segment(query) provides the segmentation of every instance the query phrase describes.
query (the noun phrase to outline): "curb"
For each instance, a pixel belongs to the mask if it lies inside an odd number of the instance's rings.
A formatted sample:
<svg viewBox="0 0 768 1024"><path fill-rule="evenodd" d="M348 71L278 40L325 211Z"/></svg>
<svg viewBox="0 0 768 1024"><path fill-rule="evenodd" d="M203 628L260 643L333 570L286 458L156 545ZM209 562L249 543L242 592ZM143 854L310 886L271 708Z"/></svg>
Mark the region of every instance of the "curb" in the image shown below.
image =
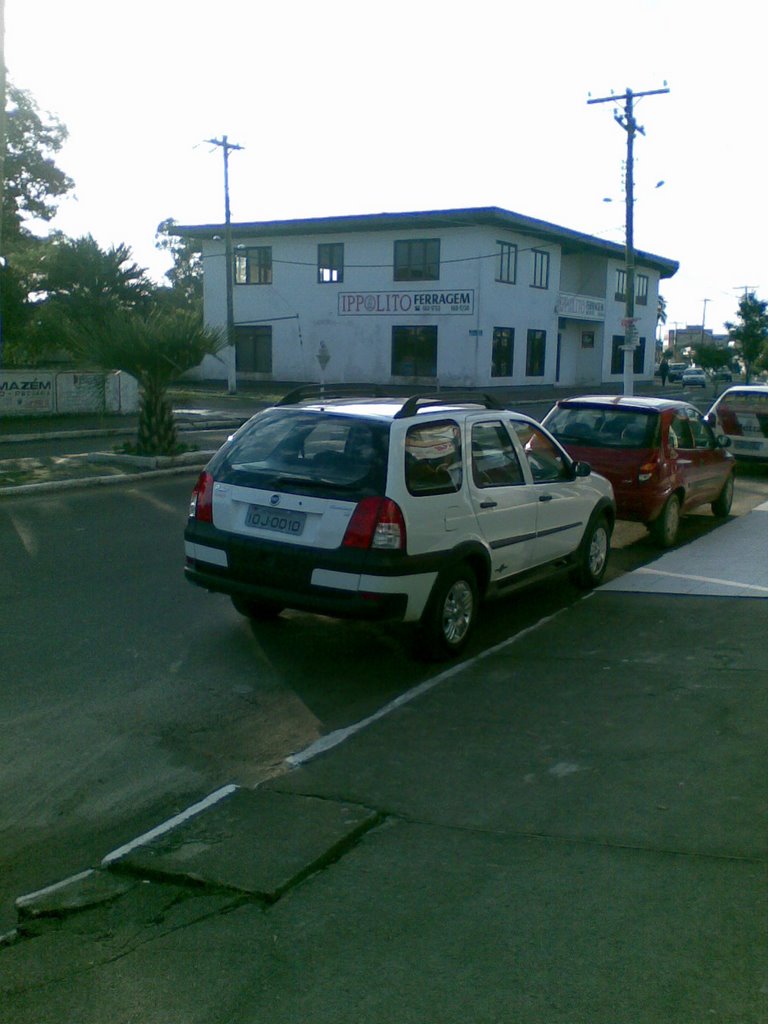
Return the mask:
<svg viewBox="0 0 768 1024"><path fill-rule="evenodd" d="M0 499L22 495L92 487L132 483L149 478L153 479L189 473L190 470L202 468L214 453L201 453L205 458L187 465L158 469L141 470L135 473L123 473L107 476L76 478L57 481L46 481L38 483L17 485L9 487L0 487Z"/></svg>

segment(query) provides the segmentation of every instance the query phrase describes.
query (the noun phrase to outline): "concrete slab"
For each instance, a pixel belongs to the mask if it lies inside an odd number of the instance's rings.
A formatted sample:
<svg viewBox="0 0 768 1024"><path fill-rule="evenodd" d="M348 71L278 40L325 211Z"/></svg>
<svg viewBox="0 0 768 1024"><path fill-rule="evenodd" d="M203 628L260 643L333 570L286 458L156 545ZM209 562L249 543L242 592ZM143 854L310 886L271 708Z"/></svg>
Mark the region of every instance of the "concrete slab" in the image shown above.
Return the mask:
<svg viewBox="0 0 768 1024"><path fill-rule="evenodd" d="M364 833L380 821L379 813L366 807L332 799L257 790L239 789L202 814L191 818L175 828L111 861L111 869L141 876L234 890L272 901L313 872L337 858Z"/></svg>
<svg viewBox="0 0 768 1024"><path fill-rule="evenodd" d="M103 871L90 869L41 890L18 898L15 903L20 923L24 926L25 935L29 933L29 922L47 918L61 918L71 913L118 899L139 883L136 879L121 878Z"/></svg>
<svg viewBox="0 0 768 1024"><path fill-rule="evenodd" d="M762 618L734 616L734 602L720 598L663 598L600 592L574 606L519 641L465 668L463 672L296 771L265 783L269 789L345 798L395 815L445 825L713 855L768 857L768 834L755 821L768 805L768 749L764 741L764 724L768 715L768 674Z"/></svg>
<svg viewBox="0 0 768 1024"><path fill-rule="evenodd" d="M768 504L759 506L747 515L733 519L689 545L670 551L652 563L616 579L602 587L604 591L754 598L768 598Z"/></svg>

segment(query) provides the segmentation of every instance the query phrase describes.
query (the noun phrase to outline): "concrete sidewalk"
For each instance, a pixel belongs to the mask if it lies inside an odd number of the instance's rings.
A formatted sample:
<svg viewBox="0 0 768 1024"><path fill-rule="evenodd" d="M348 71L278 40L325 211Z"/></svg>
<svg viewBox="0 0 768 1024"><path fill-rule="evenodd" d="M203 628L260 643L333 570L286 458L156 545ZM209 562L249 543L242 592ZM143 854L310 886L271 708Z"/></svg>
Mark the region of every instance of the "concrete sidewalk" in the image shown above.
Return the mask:
<svg viewBox="0 0 768 1024"><path fill-rule="evenodd" d="M608 586L469 662L449 667L357 727L332 735L292 759L283 774L254 790L226 787L144 837L135 837L81 876L19 901L20 938L0 951L0 1021L4 1024L129 1024L263 1024L393 1024L508 1024L685 1024L768 1021L768 831L768 719L766 505ZM696 592L680 590L680 580L698 580ZM653 593L644 586L648 568L655 572Z"/></svg>

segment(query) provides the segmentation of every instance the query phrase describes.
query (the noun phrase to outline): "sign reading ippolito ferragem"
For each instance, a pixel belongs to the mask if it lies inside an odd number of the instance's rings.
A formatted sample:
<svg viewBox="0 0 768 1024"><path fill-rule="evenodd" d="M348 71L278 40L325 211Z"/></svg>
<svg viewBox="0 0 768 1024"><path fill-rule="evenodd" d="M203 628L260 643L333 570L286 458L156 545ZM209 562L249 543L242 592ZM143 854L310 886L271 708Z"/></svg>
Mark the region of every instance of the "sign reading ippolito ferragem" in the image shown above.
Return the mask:
<svg viewBox="0 0 768 1024"><path fill-rule="evenodd" d="M474 313L474 289L415 291L395 291L340 293L338 297L338 315L374 316L379 315L466 315Z"/></svg>

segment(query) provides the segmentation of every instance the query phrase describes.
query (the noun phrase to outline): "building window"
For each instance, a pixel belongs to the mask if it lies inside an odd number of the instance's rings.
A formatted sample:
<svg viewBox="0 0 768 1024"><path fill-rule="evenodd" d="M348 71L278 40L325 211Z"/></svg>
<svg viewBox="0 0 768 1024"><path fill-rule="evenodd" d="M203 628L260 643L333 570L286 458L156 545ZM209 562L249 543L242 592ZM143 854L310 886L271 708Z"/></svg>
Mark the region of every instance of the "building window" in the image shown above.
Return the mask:
<svg viewBox="0 0 768 1024"><path fill-rule="evenodd" d="M512 284L516 283L517 261L517 256L518 248L516 244L498 241L499 253L496 281L503 283L508 283Z"/></svg>
<svg viewBox="0 0 768 1024"><path fill-rule="evenodd" d="M439 280L440 268L440 239L416 239L415 240L395 241L394 246L394 281L410 281Z"/></svg>
<svg viewBox="0 0 768 1024"><path fill-rule="evenodd" d="M638 274L636 277L636 302L640 305L647 305L648 301L648 289L649 279L647 275L643 274Z"/></svg>
<svg viewBox="0 0 768 1024"><path fill-rule="evenodd" d="M536 288L547 289L549 285L550 255L548 251L532 249L533 263L533 270L531 286Z"/></svg>
<svg viewBox="0 0 768 1024"><path fill-rule="evenodd" d="M530 377L544 375L545 363L546 337L546 331L538 329L529 329L527 335L526 375Z"/></svg>
<svg viewBox="0 0 768 1024"><path fill-rule="evenodd" d="M328 243L326 244L318 244L318 283L343 283L344 259L344 243Z"/></svg>
<svg viewBox="0 0 768 1024"><path fill-rule="evenodd" d="M392 347L391 372L393 376L420 377L435 377L437 366L437 326L414 327L396 326L392 328Z"/></svg>
<svg viewBox="0 0 768 1024"><path fill-rule="evenodd" d="M625 335L613 335L612 339L611 374L619 374L623 373L624 365L624 352L623 347L625 343ZM633 373L640 376L644 370L644 366L646 339L642 337L638 339L633 351Z"/></svg>
<svg viewBox="0 0 768 1024"><path fill-rule="evenodd" d="M259 246L245 249L236 253L234 258L235 284L240 285L256 284L261 285L267 285L272 283L272 246Z"/></svg>
<svg viewBox="0 0 768 1024"><path fill-rule="evenodd" d="M238 326L234 327L235 341L236 371L243 373L263 373L270 374L272 370L272 325L261 326Z"/></svg>
<svg viewBox="0 0 768 1024"><path fill-rule="evenodd" d="M513 374L514 328L495 327L493 333L492 362L491 373L492 377L511 377Z"/></svg>
<svg viewBox="0 0 768 1024"><path fill-rule="evenodd" d="M616 283L615 300L620 301L625 301L626 291L626 270L620 268L616 273Z"/></svg>

